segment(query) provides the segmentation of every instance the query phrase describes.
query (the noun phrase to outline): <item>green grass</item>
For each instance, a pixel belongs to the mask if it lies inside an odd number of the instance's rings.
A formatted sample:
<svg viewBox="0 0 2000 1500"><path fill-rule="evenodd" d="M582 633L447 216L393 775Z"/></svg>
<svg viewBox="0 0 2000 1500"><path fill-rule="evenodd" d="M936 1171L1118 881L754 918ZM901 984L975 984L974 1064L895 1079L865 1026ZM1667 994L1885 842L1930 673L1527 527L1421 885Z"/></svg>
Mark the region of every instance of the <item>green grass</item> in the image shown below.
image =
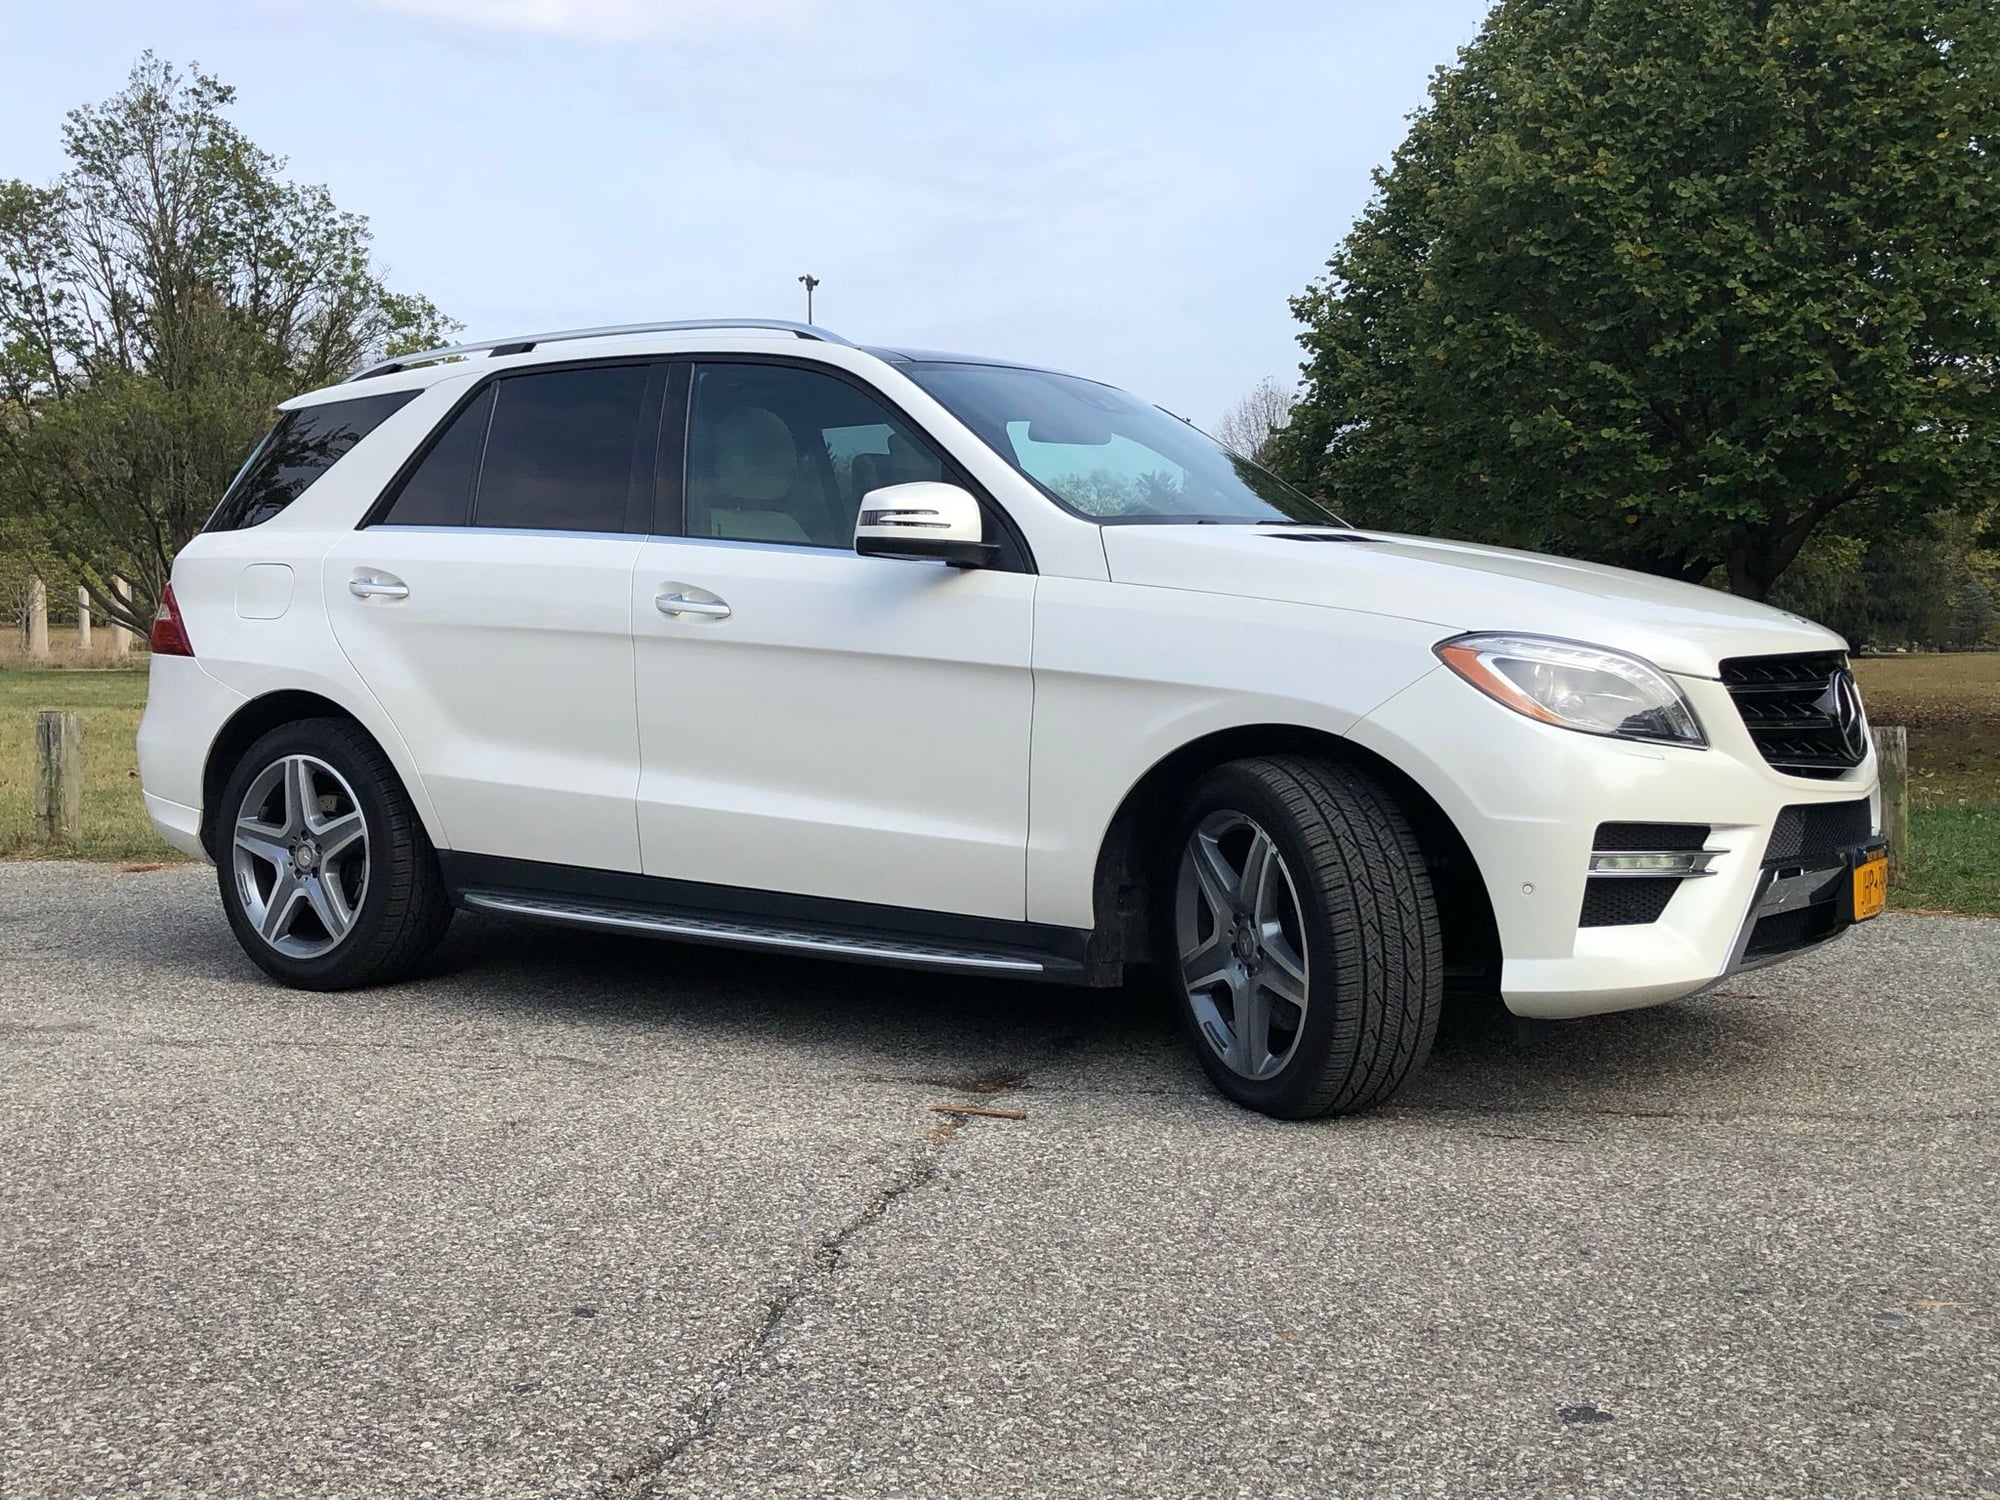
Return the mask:
<svg viewBox="0 0 2000 1500"><path fill-rule="evenodd" d="M1902 908L2000 916L2000 804L1998 805L1912 806L1911 867L1891 892L1893 904Z"/></svg>
<svg viewBox="0 0 2000 1500"><path fill-rule="evenodd" d="M0 858L73 857L125 862L178 861L185 858L160 841L150 828L140 794L134 741L146 694L147 670L140 666L121 669L0 669ZM69 710L81 716L84 775L80 839L73 846L53 847L36 838L33 815L36 713L42 710Z"/></svg>
<svg viewBox="0 0 2000 1500"><path fill-rule="evenodd" d="M75 857L125 862L175 861L183 858L153 835L143 810L136 770L134 739L146 693L146 669L13 668L0 664L0 858ZM1935 722L1941 717L1934 704L1952 686L1960 698L1949 739L1936 737L1937 768L1925 766L1924 740L1913 732L1912 866L1891 893L1897 907L2000 915L2000 779L1990 752L1993 703L2000 698L2000 658L1959 657L1872 661L1863 665L1882 722ZM44 709L72 710L82 715L85 782L81 838L75 846L54 849L35 838L32 815L35 713ZM1895 702L1895 689L1906 684L1923 689L1924 704Z"/></svg>

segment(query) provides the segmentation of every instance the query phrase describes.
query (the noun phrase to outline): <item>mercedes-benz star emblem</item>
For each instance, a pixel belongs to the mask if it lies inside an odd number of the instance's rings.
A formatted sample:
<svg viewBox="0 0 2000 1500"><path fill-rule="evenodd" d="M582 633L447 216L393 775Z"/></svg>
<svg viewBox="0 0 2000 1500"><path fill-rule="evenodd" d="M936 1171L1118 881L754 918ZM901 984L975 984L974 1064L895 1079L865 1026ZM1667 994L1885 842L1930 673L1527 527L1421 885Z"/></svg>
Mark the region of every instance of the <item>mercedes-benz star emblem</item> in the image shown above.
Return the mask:
<svg viewBox="0 0 2000 1500"><path fill-rule="evenodd" d="M1814 710L1830 720L1840 735L1844 749L1850 762L1858 764L1866 754L1867 732L1865 716L1857 686L1851 670L1842 667L1832 675L1825 690L1813 704Z"/></svg>

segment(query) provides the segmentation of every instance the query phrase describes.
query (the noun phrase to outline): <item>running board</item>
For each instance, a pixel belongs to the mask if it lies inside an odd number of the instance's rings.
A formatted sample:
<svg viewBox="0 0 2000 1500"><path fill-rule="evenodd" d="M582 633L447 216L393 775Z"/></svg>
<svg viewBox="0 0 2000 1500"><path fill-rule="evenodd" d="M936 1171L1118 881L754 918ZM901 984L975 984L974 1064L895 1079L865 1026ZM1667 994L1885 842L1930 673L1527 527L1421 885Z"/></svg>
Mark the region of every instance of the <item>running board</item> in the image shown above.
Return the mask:
<svg viewBox="0 0 2000 1500"><path fill-rule="evenodd" d="M510 917L701 943L900 966L1023 977L1059 977L1040 959L996 952L697 915L659 912L520 892L463 890L459 899L467 907Z"/></svg>

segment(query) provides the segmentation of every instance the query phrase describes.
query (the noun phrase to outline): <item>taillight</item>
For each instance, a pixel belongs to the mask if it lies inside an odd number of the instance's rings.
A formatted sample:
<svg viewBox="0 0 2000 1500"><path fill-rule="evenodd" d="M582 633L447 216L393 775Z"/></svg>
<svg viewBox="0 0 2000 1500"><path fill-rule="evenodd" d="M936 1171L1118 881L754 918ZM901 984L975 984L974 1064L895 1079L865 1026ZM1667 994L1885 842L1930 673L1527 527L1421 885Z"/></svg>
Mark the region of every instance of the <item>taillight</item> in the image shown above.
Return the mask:
<svg viewBox="0 0 2000 1500"><path fill-rule="evenodd" d="M195 653L170 583L164 588L150 634L150 648L155 655L193 657Z"/></svg>

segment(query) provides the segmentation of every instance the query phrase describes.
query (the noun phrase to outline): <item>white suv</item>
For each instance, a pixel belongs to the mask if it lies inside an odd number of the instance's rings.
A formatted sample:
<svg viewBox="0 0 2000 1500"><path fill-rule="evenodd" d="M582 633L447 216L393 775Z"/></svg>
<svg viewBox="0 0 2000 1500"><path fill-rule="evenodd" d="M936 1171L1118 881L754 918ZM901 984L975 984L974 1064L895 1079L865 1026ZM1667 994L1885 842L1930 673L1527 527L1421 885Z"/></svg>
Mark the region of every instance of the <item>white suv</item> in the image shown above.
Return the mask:
<svg viewBox="0 0 2000 1500"><path fill-rule="evenodd" d="M1506 550L1355 530L1184 422L1105 384L996 360L858 346L804 324L708 320L524 337L395 359L288 404L201 534L179 554L157 631L139 752L149 814L170 843L215 859L227 916L250 957L283 982L326 990L390 980L423 961L458 906L560 924L981 975L1114 985L1139 965L1167 973L1208 1074L1234 1100L1283 1117L1359 1109L1386 1099L1426 1056L1447 982L1497 990L1516 1014L1560 1018L1663 1002L1832 937L1880 908L1885 883L1871 746L1840 638L1792 614L1657 578Z"/></svg>

